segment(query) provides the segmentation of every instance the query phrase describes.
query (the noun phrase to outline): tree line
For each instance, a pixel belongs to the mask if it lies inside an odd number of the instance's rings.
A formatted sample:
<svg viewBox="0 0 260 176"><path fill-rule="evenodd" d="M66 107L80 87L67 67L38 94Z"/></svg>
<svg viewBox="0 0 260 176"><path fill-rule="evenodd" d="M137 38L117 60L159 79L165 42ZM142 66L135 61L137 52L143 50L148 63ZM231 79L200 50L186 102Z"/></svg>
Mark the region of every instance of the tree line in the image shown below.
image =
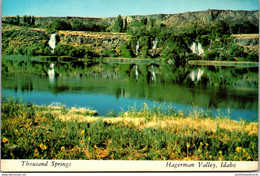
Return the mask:
<svg viewBox="0 0 260 176"><path fill-rule="evenodd" d="M29 16L25 15L21 17L18 15L14 18L9 18L3 21L3 23L13 24L14 25L29 26L34 26L35 24L35 17L30 15Z"/></svg>

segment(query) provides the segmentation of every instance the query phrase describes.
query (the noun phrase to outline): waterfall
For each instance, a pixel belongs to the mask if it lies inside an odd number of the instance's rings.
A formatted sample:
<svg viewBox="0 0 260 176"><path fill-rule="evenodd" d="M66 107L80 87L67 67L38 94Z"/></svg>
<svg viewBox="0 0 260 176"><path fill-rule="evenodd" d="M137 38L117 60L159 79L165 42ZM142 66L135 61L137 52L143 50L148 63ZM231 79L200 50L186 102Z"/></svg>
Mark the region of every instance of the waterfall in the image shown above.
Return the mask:
<svg viewBox="0 0 260 176"><path fill-rule="evenodd" d="M192 71L189 75L192 81L194 82L196 79L196 81L200 81L201 78L204 72L204 71L200 69L197 71Z"/></svg>
<svg viewBox="0 0 260 176"><path fill-rule="evenodd" d="M198 45L198 54L200 55L204 53L204 51L201 44L199 42Z"/></svg>
<svg viewBox="0 0 260 176"><path fill-rule="evenodd" d="M136 65L133 67L136 79L137 81L138 79L139 74L138 71L138 66Z"/></svg>
<svg viewBox="0 0 260 176"><path fill-rule="evenodd" d="M54 84L55 82L55 74L54 65L56 65L52 63L50 66L50 68L47 73L49 77L49 80L50 84Z"/></svg>
<svg viewBox="0 0 260 176"><path fill-rule="evenodd" d="M157 37L156 39L152 41L152 49L155 50L158 42Z"/></svg>
<svg viewBox="0 0 260 176"><path fill-rule="evenodd" d="M140 45L138 40L137 42L136 47L136 57L138 54Z"/></svg>
<svg viewBox="0 0 260 176"><path fill-rule="evenodd" d="M52 50L51 52L54 53L54 50L56 46L56 35L58 34L55 33L53 34L51 34L50 39L48 43L49 45Z"/></svg>
<svg viewBox="0 0 260 176"><path fill-rule="evenodd" d="M198 44L194 42L192 42L192 43L189 47L192 51L192 52L197 54L200 55L204 53L204 51L201 44L199 42Z"/></svg>
<svg viewBox="0 0 260 176"><path fill-rule="evenodd" d="M199 68L197 75L197 80L198 82L201 78L201 76L202 76L204 71L200 69Z"/></svg>
<svg viewBox="0 0 260 176"><path fill-rule="evenodd" d="M155 71L153 65L151 65L151 80L155 82L156 82L156 76Z"/></svg>
<svg viewBox="0 0 260 176"><path fill-rule="evenodd" d="M193 71L190 73L190 77L192 81L195 81L195 76L196 78L195 71Z"/></svg>

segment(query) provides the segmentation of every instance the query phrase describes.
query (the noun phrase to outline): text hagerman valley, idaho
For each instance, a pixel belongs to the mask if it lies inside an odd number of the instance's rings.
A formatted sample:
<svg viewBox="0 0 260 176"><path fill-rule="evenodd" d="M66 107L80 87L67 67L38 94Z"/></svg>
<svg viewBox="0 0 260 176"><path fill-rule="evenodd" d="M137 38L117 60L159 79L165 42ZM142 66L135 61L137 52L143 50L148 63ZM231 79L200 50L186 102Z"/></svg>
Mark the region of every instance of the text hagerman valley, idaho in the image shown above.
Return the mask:
<svg viewBox="0 0 260 176"><path fill-rule="evenodd" d="M218 168L219 165L215 164L217 163L207 162L199 162L195 164L193 163L180 163L166 162L166 167L172 167L176 169L179 168L191 168L195 167L204 168L211 168L213 169ZM237 165L231 162L221 162L220 165L221 168L235 168L236 166Z"/></svg>

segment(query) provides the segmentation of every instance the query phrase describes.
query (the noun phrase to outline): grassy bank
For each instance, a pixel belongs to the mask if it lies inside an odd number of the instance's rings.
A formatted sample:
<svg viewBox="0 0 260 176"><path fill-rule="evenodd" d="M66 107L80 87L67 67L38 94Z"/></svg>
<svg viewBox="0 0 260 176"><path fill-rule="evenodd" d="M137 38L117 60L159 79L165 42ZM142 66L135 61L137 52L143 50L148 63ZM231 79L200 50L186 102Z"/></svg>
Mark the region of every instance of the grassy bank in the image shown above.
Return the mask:
<svg viewBox="0 0 260 176"><path fill-rule="evenodd" d="M212 118L204 112L199 111L191 113L189 116L185 117L181 112L177 112L171 109L167 112L159 107L148 108L146 104L140 109L131 108L128 112L120 114L118 117L112 117L113 113L106 116L112 116L106 118L98 116L96 111L80 108L72 108L68 109L63 106L38 106L27 103L23 104L12 98L2 97L1 115L2 121L1 125L2 129L1 150L2 159L57 159L110 160L229 160L258 161L258 123L240 122L230 120L224 117Z"/></svg>
<svg viewBox="0 0 260 176"><path fill-rule="evenodd" d="M200 60L192 60L188 61L188 64L193 65L203 65L201 66L206 65L206 66L210 65L217 66L221 66L238 67L247 67L245 68L252 67L258 67L259 63L257 62L246 62L230 61L216 61Z"/></svg>

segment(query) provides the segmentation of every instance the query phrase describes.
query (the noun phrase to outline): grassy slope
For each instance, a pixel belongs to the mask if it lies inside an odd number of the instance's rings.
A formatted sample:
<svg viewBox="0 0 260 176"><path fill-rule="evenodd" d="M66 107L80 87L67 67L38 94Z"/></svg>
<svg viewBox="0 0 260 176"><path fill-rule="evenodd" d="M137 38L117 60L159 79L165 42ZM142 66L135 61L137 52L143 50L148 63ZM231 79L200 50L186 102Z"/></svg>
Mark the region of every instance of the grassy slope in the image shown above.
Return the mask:
<svg viewBox="0 0 260 176"><path fill-rule="evenodd" d="M146 105L140 110L133 109L116 117L109 117L105 118L93 115L97 112L80 108L78 109L74 108L68 109L61 107L34 106L29 104L21 105L13 100L3 98L2 103L2 158L51 159L98 159L119 160L123 159L128 160L237 160L254 161L258 160L258 123L253 123L232 121L225 117L220 117L216 119L205 117L205 112L194 112L185 118L181 112L177 113L170 109L167 116L160 108L149 109Z"/></svg>

